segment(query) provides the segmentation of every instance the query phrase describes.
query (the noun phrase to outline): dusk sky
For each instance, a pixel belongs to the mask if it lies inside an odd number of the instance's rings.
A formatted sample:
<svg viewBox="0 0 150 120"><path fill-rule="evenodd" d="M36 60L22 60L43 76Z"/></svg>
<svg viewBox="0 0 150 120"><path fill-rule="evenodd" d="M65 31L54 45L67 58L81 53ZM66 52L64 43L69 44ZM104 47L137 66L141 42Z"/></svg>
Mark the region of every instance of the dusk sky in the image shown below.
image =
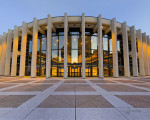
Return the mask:
<svg viewBox="0 0 150 120"><path fill-rule="evenodd" d="M23 21L28 22L26 23L33 21L34 16L38 19L41 19L46 18L49 13L52 17L59 16L63 16L65 12L67 12L69 17L70 16L81 16L82 13L85 13L86 16L92 16L96 17L100 14L101 14L103 18L111 19L115 17L117 21L122 23L122 22L126 21L129 26L131 26L135 25L136 30L137 29L142 29L142 32L146 32L148 36L149 34L150 36L150 0L73 0L22 0L1 0L0 13L1 17L0 18L0 35L4 34L2 33L4 32L8 32L8 29L14 29L14 25L21 26Z"/></svg>

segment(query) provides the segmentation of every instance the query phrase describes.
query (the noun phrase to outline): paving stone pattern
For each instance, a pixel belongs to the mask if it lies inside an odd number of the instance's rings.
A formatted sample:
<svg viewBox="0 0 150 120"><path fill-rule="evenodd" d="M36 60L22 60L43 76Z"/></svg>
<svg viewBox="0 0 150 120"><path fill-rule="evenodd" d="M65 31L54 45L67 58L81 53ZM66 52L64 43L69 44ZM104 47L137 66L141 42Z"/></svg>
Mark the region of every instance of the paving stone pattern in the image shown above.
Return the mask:
<svg viewBox="0 0 150 120"><path fill-rule="evenodd" d="M138 78L134 77L128 78L106 78L102 79L96 78L85 78L87 79L73 78L64 79L62 78L52 78L48 79L42 78L32 78L26 77L22 78L16 77L0 77L0 120L150 120L150 77Z"/></svg>

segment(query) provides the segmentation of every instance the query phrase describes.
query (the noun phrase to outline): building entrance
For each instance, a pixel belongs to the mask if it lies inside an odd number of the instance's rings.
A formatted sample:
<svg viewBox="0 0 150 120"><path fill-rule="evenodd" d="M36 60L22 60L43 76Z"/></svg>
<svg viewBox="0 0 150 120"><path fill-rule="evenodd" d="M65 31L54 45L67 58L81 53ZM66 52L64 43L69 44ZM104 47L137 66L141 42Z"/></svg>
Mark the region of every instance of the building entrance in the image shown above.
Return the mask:
<svg viewBox="0 0 150 120"><path fill-rule="evenodd" d="M68 77L81 77L82 76L81 71L82 67L81 69L81 66L78 66L74 65L75 66L69 66L68 69Z"/></svg>

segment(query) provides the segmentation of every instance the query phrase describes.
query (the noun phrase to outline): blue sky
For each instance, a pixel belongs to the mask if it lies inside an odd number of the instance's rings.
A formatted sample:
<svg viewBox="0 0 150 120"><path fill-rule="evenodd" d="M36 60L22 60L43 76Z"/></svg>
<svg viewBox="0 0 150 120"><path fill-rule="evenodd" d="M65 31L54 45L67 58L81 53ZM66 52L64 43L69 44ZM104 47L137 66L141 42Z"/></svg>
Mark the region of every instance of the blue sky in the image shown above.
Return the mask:
<svg viewBox="0 0 150 120"><path fill-rule="evenodd" d="M8 29L14 29L14 25L21 26L23 21L27 22L31 22L35 16L38 19L42 19L47 17L48 13L49 14L53 17L58 16L63 16L66 11L70 16L75 16L73 15L79 16L84 12L86 16L93 16L97 17L100 13L101 14L103 18L111 19L115 16L118 22L122 22L126 21L129 26L135 25L136 30L137 29L142 29L142 32L146 32L148 36L149 34L150 36L150 0L1 0L0 15L1 15L0 20L0 35L4 34L2 33L4 32L8 32Z"/></svg>

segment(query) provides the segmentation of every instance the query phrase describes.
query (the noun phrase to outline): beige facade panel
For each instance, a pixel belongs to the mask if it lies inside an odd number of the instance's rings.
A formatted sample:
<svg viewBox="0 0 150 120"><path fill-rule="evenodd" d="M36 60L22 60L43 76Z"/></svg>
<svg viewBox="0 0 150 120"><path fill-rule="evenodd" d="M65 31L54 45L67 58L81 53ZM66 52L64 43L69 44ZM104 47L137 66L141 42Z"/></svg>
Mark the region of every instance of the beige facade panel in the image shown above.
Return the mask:
<svg viewBox="0 0 150 120"><path fill-rule="evenodd" d="M10 74L10 68L11 70L10 65L12 55L11 51L12 47L13 35L13 34L12 30L8 30L7 43L6 57L5 70L5 76L9 76Z"/></svg>
<svg viewBox="0 0 150 120"><path fill-rule="evenodd" d="M148 55L148 51L147 40L146 33L144 33L142 34L143 46L143 51L144 55L143 53L144 61L145 65L144 63L145 74L147 76L149 76L149 64Z"/></svg>
<svg viewBox="0 0 150 120"><path fill-rule="evenodd" d="M138 76L138 69L137 56L137 48L136 44L137 46L136 41L136 33L135 28L133 25L131 28L131 32L130 30L131 34L130 32L131 36L131 42L132 52L131 50L132 54L131 52L132 56L132 60L133 70L133 76L136 77Z"/></svg>
<svg viewBox="0 0 150 120"><path fill-rule="evenodd" d="M38 35L38 21L35 17L34 19L33 32L32 45L32 55L31 68L31 77L36 77L36 70L37 56L37 49Z"/></svg>
<svg viewBox="0 0 150 120"><path fill-rule="evenodd" d="M19 71L20 69L19 76L21 77L25 76L25 65L26 55L26 51L27 37L27 23L23 22L22 33L21 46L21 54L20 63L20 67Z"/></svg>
<svg viewBox="0 0 150 120"><path fill-rule="evenodd" d="M143 52L143 48L142 35L141 30L137 30L136 34L137 33L138 50L139 64L139 70L140 76L145 76L144 62Z"/></svg>
<svg viewBox="0 0 150 120"><path fill-rule="evenodd" d="M14 32L13 45L12 59L11 72L11 76L16 76L17 68L17 62L18 52L18 48L19 34L19 29L16 25L14 28Z"/></svg>
<svg viewBox="0 0 150 120"><path fill-rule="evenodd" d="M5 73L5 69L6 57L7 43L7 33L4 32L3 34L2 43L2 51L1 55L0 68L0 75L4 75Z"/></svg>

